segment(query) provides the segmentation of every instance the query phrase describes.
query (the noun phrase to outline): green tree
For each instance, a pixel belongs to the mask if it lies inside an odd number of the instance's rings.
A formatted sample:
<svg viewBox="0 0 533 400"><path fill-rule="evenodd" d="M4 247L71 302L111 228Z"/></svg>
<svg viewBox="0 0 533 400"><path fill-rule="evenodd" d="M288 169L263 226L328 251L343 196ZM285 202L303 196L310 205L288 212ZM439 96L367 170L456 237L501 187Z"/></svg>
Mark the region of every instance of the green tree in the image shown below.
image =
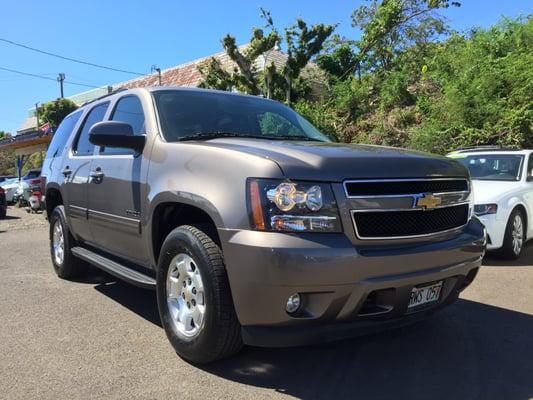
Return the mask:
<svg viewBox="0 0 533 400"><path fill-rule="evenodd" d="M11 137L11 134L5 131L1 130L0 131L0 140L6 139Z"/></svg>
<svg viewBox="0 0 533 400"><path fill-rule="evenodd" d="M224 69L219 60L213 57L207 65L200 67L200 71L203 77L200 87L214 88L224 90L230 90L235 89L250 94L257 95L263 93L263 85L258 76L258 72L255 66L255 62L258 57L272 50L280 41L280 37L276 30L274 29L272 19L268 11L261 9L262 17L266 19L267 23L267 27L271 31L266 34L263 29L257 28L253 29L252 36L248 45L243 50L237 46L235 37L228 34L222 40L223 49L236 66L233 71L228 71ZM270 82L267 82L267 92L272 93Z"/></svg>
<svg viewBox="0 0 533 400"><path fill-rule="evenodd" d="M445 0L372 0L370 4L359 7L352 15L352 25L362 31L362 37L358 43L360 68L372 71L376 69L391 70L398 54L413 46L422 46L448 32L448 28L443 18L437 13L438 9L453 6L460 7L460 2Z"/></svg>
<svg viewBox="0 0 533 400"><path fill-rule="evenodd" d="M57 127L66 116L78 108L76 104L70 100L62 98L58 98L58 99L48 102L43 105L38 109L39 116L39 123L42 124L47 122L51 124L53 128Z"/></svg>
<svg viewBox="0 0 533 400"><path fill-rule="evenodd" d="M223 48L228 56L236 65L232 71L227 71L218 59L213 58L206 64L198 68L203 76L199 87L227 90L235 90L255 95L262 94L268 98L284 98L289 104L292 99L293 91L300 93L306 93L306 88L304 84L299 78L302 71L312 58L319 54L323 47L325 40L330 36L334 29L331 25L318 24L310 27L302 20L298 19L296 24L286 29L284 37L287 47L287 62L280 71L273 62L265 65L263 71L259 71L256 67L256 60L262 56L267 59L268 53L281 43L282 39L274 25L272 17L268 11L261 9L262 17L266 22L266 34L264 29L254 28L249 45L242 49L237 46L235 38L227 34L222 41Z"/></svg>
<svg viewBox="0 0 533 400"><path fill-rule="evenodd" d="M317 24L310 27L301 19L297 19L296 24L290 27L285 29L285 39L287 47L287 60L282 70L282 75L285 81L285 102L290 105L292 98L292 92L293 84L300 75L304 67L308 64L311 59L322 51L325 42L333 32L335 27L331 25Z"/></svg>

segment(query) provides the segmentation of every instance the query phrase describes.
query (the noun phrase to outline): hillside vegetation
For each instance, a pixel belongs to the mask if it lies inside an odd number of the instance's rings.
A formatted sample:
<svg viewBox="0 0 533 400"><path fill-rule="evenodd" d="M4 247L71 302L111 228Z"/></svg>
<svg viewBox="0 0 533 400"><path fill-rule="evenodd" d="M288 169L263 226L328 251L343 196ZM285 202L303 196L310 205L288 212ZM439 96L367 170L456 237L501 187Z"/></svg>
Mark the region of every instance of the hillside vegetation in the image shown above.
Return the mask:
<svg viewBox="0 0 533 400"><path fill-rule="evenodd" d="M295 107L323 130L337 134L340 140L351 142L360 142L407 147L440 153L445 153L459 147L476 145L497 144L533 148L533 19L529 18L525 20L505 20L488 30L475 30L466 35L454 34L442 42L412 46L397 56L395 66L387 70L378 70L366 73L360 79L354 76L344 79L332 79L328 94L323 102L304 102L297 103Z"/></svg>
<svg viewBox="0 0 533 400"><path fill-rule="evenodd" d="M310 26L300 19L280 34L269 12L261 10L266 22L264 29L253 28L249 47L242 52L236 47L234 38L227 34L222 41L223 48L236 65L234 71L224 71L215 60L206 68L201 69L204 79L201 86L225 90L237 90L283 101L295 108L324 132L335 136L341 141L406 147L443 154L459 147L497 144L519 147L533 147L533 20L531 16L503 20L489 29L474 28L468 33L459 33L451 30L438 11L450 7L460 7L459 2L444 0L371 0L352 13L352 25L363 33L358 40L335 35L334 26L321 24ZM263 70L253 70L253 59L266 54L281 43L288 56L287 65L279 70L273 65L266 65ZM310 90L303 67L309 61L314 61L321 71L322 89L319 97Z"/></svg>

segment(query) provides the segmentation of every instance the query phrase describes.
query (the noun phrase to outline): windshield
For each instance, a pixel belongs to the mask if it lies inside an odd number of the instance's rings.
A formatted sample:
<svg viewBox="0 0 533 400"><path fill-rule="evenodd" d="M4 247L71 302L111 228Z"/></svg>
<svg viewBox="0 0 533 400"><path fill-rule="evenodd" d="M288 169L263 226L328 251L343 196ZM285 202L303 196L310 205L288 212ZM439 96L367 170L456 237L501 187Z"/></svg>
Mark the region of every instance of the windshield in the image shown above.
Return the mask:
<svg viewBox="0 0 533 400"><path fill-rule="evenodd" d="M480 154L478 155L462 155L456 159L468 168L472 179L479 180L512 181L516 181L520 180L521 171L521 167L523 160L523 155L493 154Z"/></svg>
<svg viewBox="0 0 533 400"><path fill-rule="evenodd" d="M321 133L306 120L290 108L277 102L256 97L201 91L165 90L153 92L160 120L163 135L167 141L189 140L194 139L205 140L219 137L237 136L279 140L313 140L329 142L328 137Z"/></svg>

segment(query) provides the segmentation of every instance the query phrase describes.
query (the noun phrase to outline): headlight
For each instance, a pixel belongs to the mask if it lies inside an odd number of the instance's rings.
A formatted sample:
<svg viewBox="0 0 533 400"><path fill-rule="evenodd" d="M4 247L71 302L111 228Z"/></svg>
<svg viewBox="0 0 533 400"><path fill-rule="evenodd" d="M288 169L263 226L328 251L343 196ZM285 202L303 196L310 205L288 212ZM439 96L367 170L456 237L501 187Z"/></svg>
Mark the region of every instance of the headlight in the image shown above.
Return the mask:
<svg viewBox="0 0 533 400"><path fill-rule="evenodd" d="M316 232L341 232L341 225L336 203L330 184L273 180L265 179L249 179L248 184L248 204L252 227L259 230L299 232L311 231Z"/></svg>
<svg viewBox="0 0 533 400"><path fill-rule="evenodd" d="M468 199L467 199L469 203L469 220L473 217L475 213L474 208L475 201L474 197L474 193L471 180L469 180L468 185L470 191L469 194Z"/></svg>
<svg viewBox="0 0 533 400"><path fill-rule="evenodd" d="M490 214L496 214L498 209L498 208L497 204L479 204L474 206L474 212L476 216L480 216Z"/></svg>

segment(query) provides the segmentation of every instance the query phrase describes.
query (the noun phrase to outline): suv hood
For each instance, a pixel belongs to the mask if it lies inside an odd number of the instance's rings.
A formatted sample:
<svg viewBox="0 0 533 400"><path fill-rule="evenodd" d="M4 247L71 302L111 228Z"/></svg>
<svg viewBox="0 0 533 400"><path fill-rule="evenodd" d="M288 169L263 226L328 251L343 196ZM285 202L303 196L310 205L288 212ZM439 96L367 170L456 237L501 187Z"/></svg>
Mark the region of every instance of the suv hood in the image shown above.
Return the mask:
<svg viewBox="0 0 533 400"><path fill-rule="evenodd" d="M270 141L259 139L222 138L204 142L205 145L229 149L270 159L277 163L286 177L292 179L340 182L346 179L422 178L427 177L468 177L468 172L466 168L456 161L445 157L388 147L377 146L333 143L293 141Z"/></svg>

